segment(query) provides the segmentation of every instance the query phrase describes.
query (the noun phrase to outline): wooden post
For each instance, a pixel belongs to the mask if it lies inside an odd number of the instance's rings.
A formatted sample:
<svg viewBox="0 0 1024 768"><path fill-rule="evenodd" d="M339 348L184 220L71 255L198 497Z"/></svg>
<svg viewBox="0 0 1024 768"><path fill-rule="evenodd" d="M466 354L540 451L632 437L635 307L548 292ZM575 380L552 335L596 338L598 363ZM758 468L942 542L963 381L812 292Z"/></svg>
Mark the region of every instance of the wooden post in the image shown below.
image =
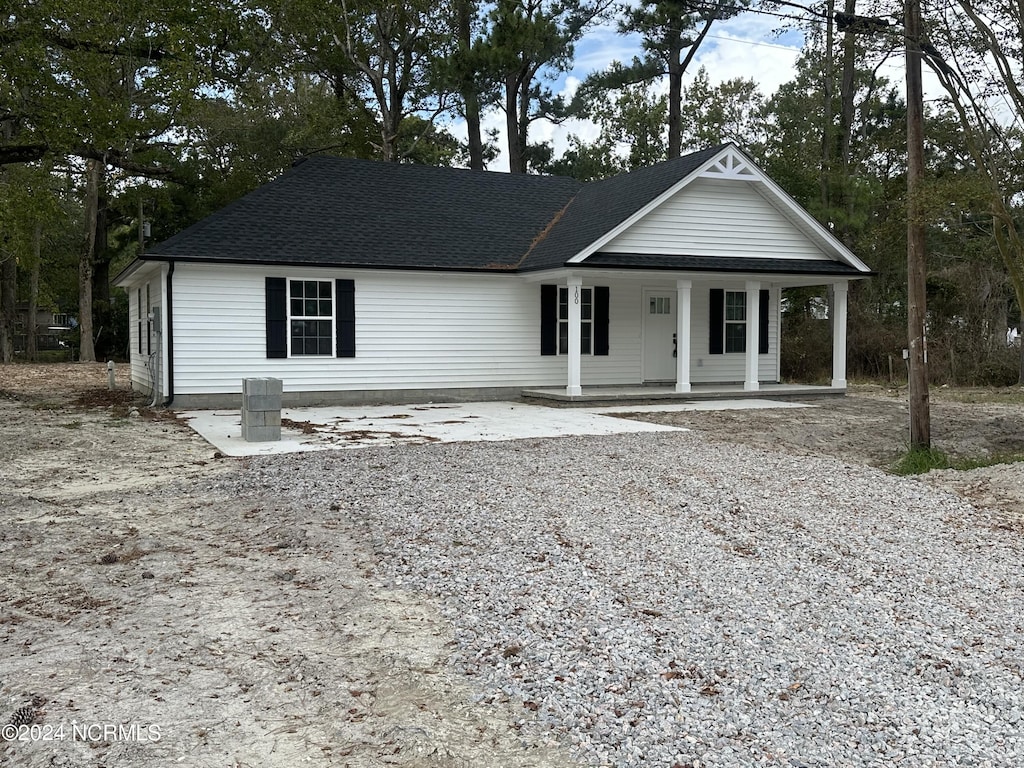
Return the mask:
<svg viewBox="0 0 1024 768"><path fill-rule="evenodd" d="M908 294L907 298L909 366L908 380L910 423L910 450L926 450L930 448L930 422L926 346L926 266L925 233L920 202L920 189L924 178L922 57L921 52L922 29L920 11L920 0L905 0L907 111L907 174L908 196L907 204L908 238L907 255L908 277Z"/></svg>

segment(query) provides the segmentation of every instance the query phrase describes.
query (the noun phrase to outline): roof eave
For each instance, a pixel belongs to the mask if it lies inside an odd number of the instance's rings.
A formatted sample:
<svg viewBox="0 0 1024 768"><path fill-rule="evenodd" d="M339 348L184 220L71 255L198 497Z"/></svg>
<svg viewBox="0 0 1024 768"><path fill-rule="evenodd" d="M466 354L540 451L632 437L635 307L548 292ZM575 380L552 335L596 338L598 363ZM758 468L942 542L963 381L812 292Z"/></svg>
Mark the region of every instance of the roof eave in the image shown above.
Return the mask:
<svg viewBox="0 0 1024 768"><path fill-rule="evenodd" d="M123 284L129 281L136 274L152 264L156 259L151 259L144 256L134 259L111 280L111 284L118 287L123 287Z"/></svg>
<svg viewBox="0 0 1024 768"><path fill-rule="evenodd" d="M211 266L231 266L309 268L356 270L381 270L396 271L512 274L522 271L517 266L497 263L485 265L441 265L379 264L344 261L308 261L293 259L260 259L183 256L168 254L161 254L145 257L151 261L173 261L179 264L201 264Z"/></svg>

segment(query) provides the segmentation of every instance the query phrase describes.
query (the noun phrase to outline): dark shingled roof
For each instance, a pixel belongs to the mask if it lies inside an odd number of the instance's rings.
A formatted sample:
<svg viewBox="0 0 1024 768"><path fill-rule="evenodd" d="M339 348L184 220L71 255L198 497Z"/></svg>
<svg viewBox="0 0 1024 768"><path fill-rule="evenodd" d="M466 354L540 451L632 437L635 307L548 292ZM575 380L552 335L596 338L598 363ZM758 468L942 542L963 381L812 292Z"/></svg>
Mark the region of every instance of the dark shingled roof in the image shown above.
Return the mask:
<svg viewBox="0 0 1024 768"><path fill-rule="evenodd" d="M482 172L318 156L309 158L286 173L149 250L145 258L234 263L268 263L465 270L510 269L521 260L533 241L583 184L570 178Z"/></svg>
<svg viewBox="0 0 1024 768"><path fill-rule="evenodd" d="M650 269L681 270L697 272L727 272L823 275L865 275L860 270L844 263L828 260L742 257L705 257L701 256L634 254L597 252L575 266L623 269Z"/></svg>
<svg viewBox="0 0 1024 768"><path fill-rule="evenodd" d="M526 271L559 268L719 154L725 145L585 185L570 178L472 171L319 156L307 159L279 177L149 250L142 259L235 263L474 271ZM841 262L774 259L711 259L703 257L596 253L577 266L649 269L827 274L864 274Z"/></svg>

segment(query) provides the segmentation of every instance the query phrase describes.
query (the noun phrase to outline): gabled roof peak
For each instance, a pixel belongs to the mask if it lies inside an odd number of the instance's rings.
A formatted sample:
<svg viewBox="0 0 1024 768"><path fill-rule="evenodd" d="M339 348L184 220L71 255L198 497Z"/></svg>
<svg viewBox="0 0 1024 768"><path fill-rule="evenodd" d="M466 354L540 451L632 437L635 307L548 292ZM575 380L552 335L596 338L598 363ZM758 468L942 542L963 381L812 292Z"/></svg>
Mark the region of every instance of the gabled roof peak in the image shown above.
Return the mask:
<svg viewBox="0 0 1024 768"><path fill-rule="evenodd" d="M728 179L750 180L759 178L761 173L752 163L746 155L739 151L735 145L730 144L724 146L724 151L707 167L701 172L699 176Z"/></svg>

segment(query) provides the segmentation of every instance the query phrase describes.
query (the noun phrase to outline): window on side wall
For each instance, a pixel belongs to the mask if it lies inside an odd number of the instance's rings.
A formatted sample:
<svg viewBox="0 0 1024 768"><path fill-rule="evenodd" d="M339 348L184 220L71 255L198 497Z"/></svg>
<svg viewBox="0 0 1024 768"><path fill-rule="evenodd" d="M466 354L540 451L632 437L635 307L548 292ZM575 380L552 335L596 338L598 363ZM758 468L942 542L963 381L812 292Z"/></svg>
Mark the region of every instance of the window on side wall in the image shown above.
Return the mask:
<svg viewBox="0 0 1024 768"><path fill-rule="evenodd" d="M746 292L725 291L725 317L724 352L729 353L744 353L746 349Z"/></svg>
<svg viewBox="0 0 1024 768"><path fill-rule="evenodd" d="M137 351L140 356L144 353L143 346L145 316L142 295L142 289L138 287L136 299L137 319Z"/></svg>
<svg viewBox="0 0 1024 768"><path fill-rule="evenodd" d="M266 320L266 358L273 359L308 356L350 358L356 355L355 283L349 279L291 279L267 276L265 280Z"/></svg>
<svg viewBox="0 0 1024 768"><path fill-rule="evenodd" d="M591 354L593 347L593 288L579 288L579 294L581 321L581 337L580 350L582 354ZM569 348L569 289L565 287L559 287L558 320L558 348L559 354L568 354ZM575 288L573 298L575 298Z"/></svg>
<svg viewBox="0 0 1024 768"><path fill-rule="evenodd" d="M333 282L328 280L289 280L289 332L290 352L292 356L332 356L334 347L334 311Z"/></svg>

